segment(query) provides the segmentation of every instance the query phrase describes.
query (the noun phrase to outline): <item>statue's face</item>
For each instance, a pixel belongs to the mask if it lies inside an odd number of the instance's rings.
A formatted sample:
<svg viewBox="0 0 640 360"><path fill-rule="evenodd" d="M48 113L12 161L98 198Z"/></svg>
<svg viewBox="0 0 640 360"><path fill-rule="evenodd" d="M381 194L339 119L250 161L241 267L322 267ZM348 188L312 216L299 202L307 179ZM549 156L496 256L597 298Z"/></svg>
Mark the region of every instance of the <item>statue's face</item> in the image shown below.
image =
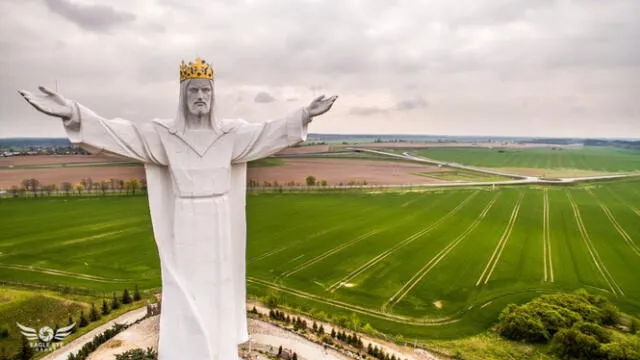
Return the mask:
<svg viewBox="0 0 640 360"><path fill-rule="evenodd" d="M213 102L213 91L210 80L204 79L191 79L186 90L188 95L186 96L188 109L191 114L197 116L201 116L209 113Z"/></svg>

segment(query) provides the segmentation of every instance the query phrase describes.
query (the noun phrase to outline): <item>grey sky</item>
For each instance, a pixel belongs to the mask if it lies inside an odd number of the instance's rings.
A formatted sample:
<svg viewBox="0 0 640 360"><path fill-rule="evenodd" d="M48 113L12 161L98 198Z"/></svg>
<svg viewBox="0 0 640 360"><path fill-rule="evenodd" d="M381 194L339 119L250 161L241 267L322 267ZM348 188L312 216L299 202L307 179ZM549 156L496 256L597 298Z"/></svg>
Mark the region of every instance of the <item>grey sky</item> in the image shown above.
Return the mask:
<svg viewBox="0 0 640 360"><path fill-rule="evenodd" d="M370 0L331 2L315 0L225 0L207 1L161 0L2 0L0 10L0 137L23 136L64 136L60 121L39 114L18 96L16 89L35 91L40 84L55 88L56 78L61 92L108 118L120 117L138 121L173 117L176 110L179 62L200 56L213 63L216 74L217 117L241 117L255 122L289 114L322 93L340 95L332 111L312 122L311 132L350 133L412 133L416 134L640 137L640 47L636 45L640 34L640 1L465 0L459 1Z"/></svg>

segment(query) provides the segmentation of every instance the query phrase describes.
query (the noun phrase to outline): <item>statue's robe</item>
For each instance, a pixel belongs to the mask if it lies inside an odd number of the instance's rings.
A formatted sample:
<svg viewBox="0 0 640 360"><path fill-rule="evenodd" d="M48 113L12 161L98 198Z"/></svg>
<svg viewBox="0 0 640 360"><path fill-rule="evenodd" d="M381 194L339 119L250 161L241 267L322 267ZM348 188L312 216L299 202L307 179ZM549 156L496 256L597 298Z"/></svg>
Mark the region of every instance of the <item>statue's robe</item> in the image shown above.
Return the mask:
<svg viewBox="0 0 640 360"><path fill-rule="evenodd" d="M245 259L246 237L245 202L246 194L246 162L265 157L305 140L308 116L303 109L285 118L261 123L250 123L240 120L221 120L217 129L197 132L179 131L171 123L157 120L143 124L120 119L106 120L79 104L74 104L74 115L64 123L70 141L94 153L98 152L116 154L145 164L149 204L154 234L160 257L162 277L162 310L160 320L159 355L161 360L226 360L237 359L237 344L247 341Z"/></svg>

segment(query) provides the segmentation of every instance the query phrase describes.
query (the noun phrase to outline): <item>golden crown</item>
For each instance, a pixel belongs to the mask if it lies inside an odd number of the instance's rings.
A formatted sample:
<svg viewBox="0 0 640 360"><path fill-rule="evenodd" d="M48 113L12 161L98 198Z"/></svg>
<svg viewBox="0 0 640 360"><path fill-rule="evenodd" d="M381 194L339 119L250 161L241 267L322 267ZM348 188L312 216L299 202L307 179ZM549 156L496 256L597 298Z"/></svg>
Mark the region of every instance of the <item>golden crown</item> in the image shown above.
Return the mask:
<svg viewBox="0 0 640 360"><path fill-rule="evenodd" d="M180 82L181 82L187 79L197 79L197 78L213 80L214 75L212 67L199 57L197 57L194 61L187 64L183 60L180 66Z"/></svg>

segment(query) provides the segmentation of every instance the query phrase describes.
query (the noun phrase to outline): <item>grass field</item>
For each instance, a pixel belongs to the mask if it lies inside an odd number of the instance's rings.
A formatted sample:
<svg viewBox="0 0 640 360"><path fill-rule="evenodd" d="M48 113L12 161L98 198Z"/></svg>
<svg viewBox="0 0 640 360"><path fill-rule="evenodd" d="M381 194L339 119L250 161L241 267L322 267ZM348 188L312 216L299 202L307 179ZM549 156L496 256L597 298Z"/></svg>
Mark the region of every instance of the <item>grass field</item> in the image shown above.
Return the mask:
<svg viewBox="0 0 640 360"><path fill-rule="evenodd" d="M304 311L347 316L353 322L368 323L378 330L412 339L453 339L481 333L496 320L497 314L509 303L519 303L545 292L583 288L591 292L608 296L626 312L640 314L640 224L640 180L628 180L573 187L518 187L433 190L417 193L262 194L248 196L248 288L251 296L275 295L287 303ZM143 288L160 287L159 263L150 227L146 197L124 197L4 199L0 203L0 281L63 286L107 292L138 284Z"/></svg>
<svg viewBox="0 0 640 360"><path fill-rule="evenodd" d="M526 149L510 148L441 148L435 147L422 150L410 151L414 154L437 160L475 166L486 167L521 168L550 169L577 169L604 172L615 172L636 171L640 170L640 151L609 147L588 147L571 149L531 148Z"/></svg>

